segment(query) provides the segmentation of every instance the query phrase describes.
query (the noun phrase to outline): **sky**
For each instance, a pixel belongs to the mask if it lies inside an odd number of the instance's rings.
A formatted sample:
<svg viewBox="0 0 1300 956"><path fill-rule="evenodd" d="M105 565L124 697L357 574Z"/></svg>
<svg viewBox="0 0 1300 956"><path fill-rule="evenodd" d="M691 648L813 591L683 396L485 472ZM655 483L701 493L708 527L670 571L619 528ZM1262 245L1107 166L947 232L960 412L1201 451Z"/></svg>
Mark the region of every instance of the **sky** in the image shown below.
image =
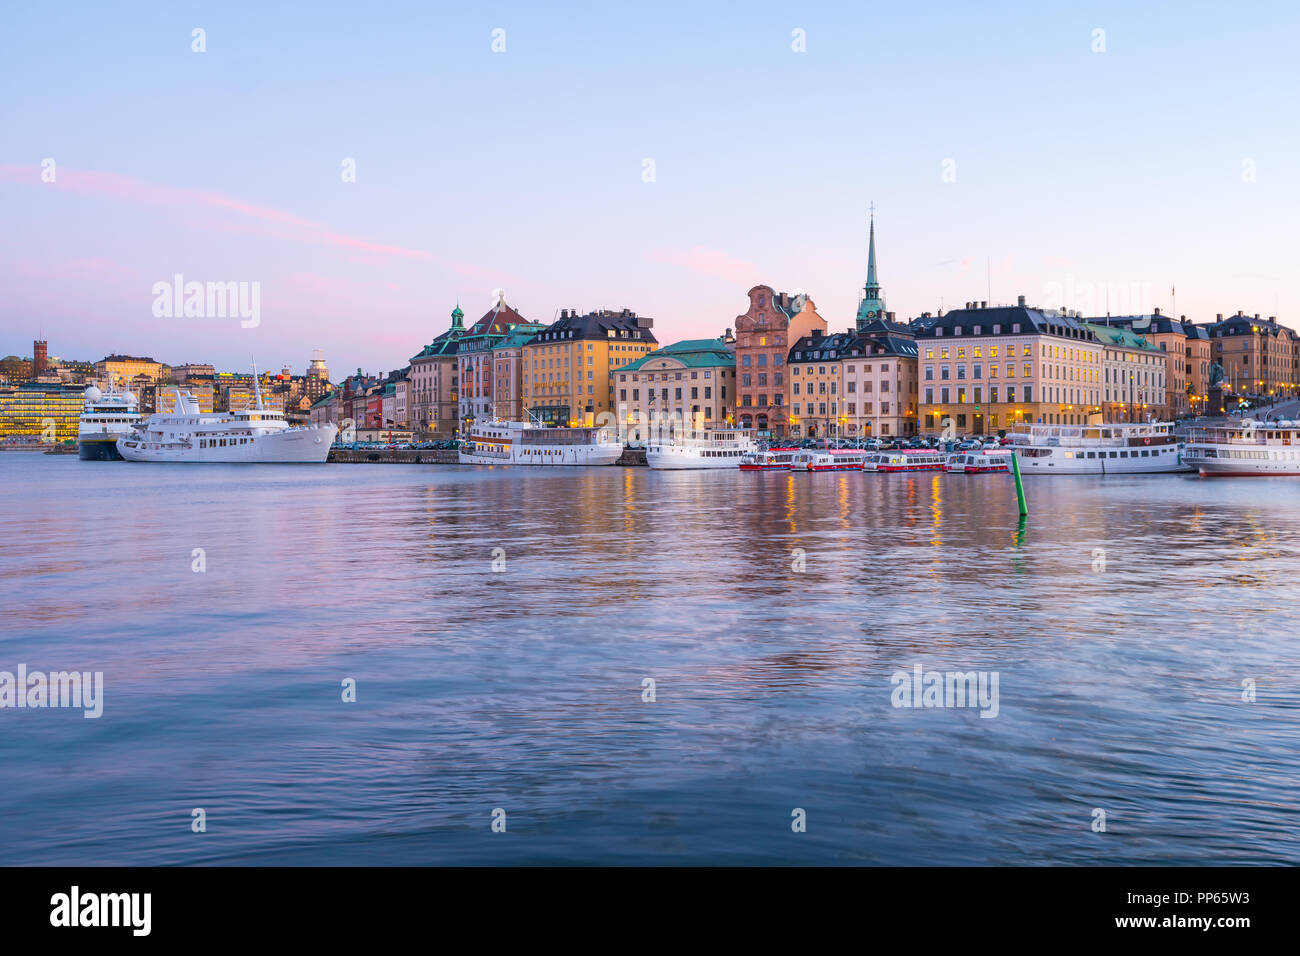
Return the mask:
<svg viewBox="0 0 1300 956"><path fill-rule="evenodd" d="M300 373L317 347L334 373L395 370L445 327L458 300L470 320L488 310L498 288L527 319L550 322L564 309L628 308L653 317L660 342L719 335L747 308L746 290L759 283L809 294L832 330L850 327L865 277L869 209L874 202L879 275L888 307L901 320L978 299L1122 314L1156 308L1203 322L1241 309L1300 326L1294 225L1300 218L1300 68L1294 55L1300 6L1292 3L667 3L186 3L109 5L53 2L6 5L0 23L0 351L29 357L33 338L44 336L52 356L96 360L113 351L239 369L288 365ZM166 308L157 289L182 282L238 283L258 304L256 320Z"/></svg>

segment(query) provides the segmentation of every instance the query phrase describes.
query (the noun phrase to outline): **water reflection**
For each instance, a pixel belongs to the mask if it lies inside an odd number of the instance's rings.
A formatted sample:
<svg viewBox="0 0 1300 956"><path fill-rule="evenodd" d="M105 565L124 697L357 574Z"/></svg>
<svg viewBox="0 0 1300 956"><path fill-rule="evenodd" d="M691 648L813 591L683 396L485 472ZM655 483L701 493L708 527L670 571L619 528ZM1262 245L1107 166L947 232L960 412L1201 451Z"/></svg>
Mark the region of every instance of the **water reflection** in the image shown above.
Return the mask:
<svg viewBox="0 0 1300 956"><path fill-rule="evenodd" d="M7 612L2 664L105 670L106 716L93 722L56 712L8 712L0 818L16 819L0 861L97 862L726 862L1017 863L1300 862L1296 568L1299 485L1280 480L1034 478L1025 482L1031 517L1021 522L1010 477L588 470L378 466L174 469L15 456L0 459L0 590ZM888 676L919 663L928 669L999 671L1002 701L996 720L957 709L894 709ZM224 843L197 845L157 822L196 799L222 802ZM484 813L507 805L518 841L484 843ZM810 808L809 839L791 845L782 825L793 805ZM1106 807L1113 833L1091 834L1091 808ZM339 680L358 680L358 704L339 703ZM67 765L85 767L94 788L68 783ZM191 571L192 549L205 549L207 571ZM655 680L655 701L642 700L644 679Z"/></svg>

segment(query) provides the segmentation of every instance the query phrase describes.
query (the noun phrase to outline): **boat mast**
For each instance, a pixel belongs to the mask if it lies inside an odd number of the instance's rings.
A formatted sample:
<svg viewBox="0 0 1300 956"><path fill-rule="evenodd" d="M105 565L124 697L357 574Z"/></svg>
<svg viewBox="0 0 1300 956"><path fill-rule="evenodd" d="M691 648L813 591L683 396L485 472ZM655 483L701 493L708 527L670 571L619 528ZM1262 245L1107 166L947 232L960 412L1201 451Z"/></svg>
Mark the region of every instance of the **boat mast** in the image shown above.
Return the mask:
<svg viewBox="0 0 1300 956"><path fill-rule="evenodd" d="M259 379L255 358L249 357L252 358L253 377L253 381L255 392L255 409L262 412L262 402Z"/></svg>

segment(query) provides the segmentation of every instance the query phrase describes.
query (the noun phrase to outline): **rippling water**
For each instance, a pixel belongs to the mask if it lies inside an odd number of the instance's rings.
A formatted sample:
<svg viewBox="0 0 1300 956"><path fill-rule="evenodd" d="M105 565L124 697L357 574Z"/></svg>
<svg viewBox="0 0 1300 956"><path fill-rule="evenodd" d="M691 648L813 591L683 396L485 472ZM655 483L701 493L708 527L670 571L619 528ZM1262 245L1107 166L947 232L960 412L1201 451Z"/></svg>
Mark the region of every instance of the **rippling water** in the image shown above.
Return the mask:
<svg viewBox="0 0 1300 956"><path fill-rule="evenodd" d="M72 710L0 709L0 863L112 864L587 863L1146 864L1300 863L1300 667L1297 663L1300 482L1277 479L1214 482L1179 476L1026 479L1031 519L1018 531L1014 486L1007 476L673 473L621 468L512 470L425 466L150 466L15 453L0 455L0 669L104 671L104 716L93 721ZM999 710L991 720L971 708L894 708L892 673L927 669L998 672ZM191 833L191 809L206 810L207 833ZM356 679L356 703L340 700L344 679ZM491 832L493 809L506 811L506 833ZM806 833L791 831L794 809L806 811ZM206 571L192 572L193 549L204 548ZM1094 808L1106 812L1106 833L1093 832ZM1244 680L1255 681L1255 702L1242 701ZM655 701L643 701L643 679L655 681Z"/></svg>

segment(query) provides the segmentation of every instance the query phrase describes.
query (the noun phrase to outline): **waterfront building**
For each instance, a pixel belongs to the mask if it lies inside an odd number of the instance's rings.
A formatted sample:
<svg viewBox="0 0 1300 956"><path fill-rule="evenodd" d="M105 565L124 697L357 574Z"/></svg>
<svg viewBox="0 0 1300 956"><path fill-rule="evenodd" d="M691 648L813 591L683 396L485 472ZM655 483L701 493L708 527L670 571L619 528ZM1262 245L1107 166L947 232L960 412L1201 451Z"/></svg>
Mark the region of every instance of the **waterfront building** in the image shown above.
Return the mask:
<svg viewBox="0 0 1300 956"><path fill-rule="evenodd" d="M493 369L492 376L492 403L493 415L507 421L524 421L523 388L524 346L537 334L547 328L543 323L524 322L515 326L503 340L492 348Z"/></svg>
<svg viewBox="0 0 1300 956"><path fill-rule="evenodd" d="M1016 306L990 306L985 302L968 302L964 308L935 316L924 315L913 323L918 351L919 431L928 434L942 433L948 418L957 433L988 434L1003 431L1015 423L1082 424L1101 414L1103 380L1102 345L1077 317L1061 312L1028 307L1021 295Z"/></svg>
<svg viewBox="0 0 1300 956"><path fill-rule="evenodd" d="M619 311L601 310L580 315L574 310L562 310L560 318L530 339L523 347L523 402L526 415L545 424L584 426L594 426L601 414L615 414L614 383L610 368L620 368L652 351L658 344L651 330L654 320L624 308Z"/></svg>
<svg viewBox="0 0 1300 956"><path fill-rule="evenodd" d="M1146 338L1127 329L1084 322L1084 326L1102 347L1102 422L1135 422L1169 419L1166 383L1167 365L1165 354Z"/></svg>
<svg viewBox="0 0 1300 956"><path fill-rule="evenodd" d="M28 382L9 386L0 386L0 438L15 436L37 441L50 440L57 442L77 439L80 416L84 405L84 386Z"/></svg>
<svg viewBox="0 0 1300 956"><path fill-rule="evenodd" d="M790 378L790 403L787 421L790 437L828 437L846 434L847 419L843 417L843 393L841 356L857 338L855 331L827 334L815 328L810 334L796 340L789 352L786 364Z"/></svg>
<svg viewBox="0 0 1300 956"><path fill-rule="evenodd" d="M807 296L775 292L771 286L761 285L749 289L749 309L736 318L735 349L737 375L735 421L739 428L754 431L758 437L789 435L787 391L790 386L786 378L785 362L792 343L817 331L825 334L827 325Z"/></svg>
<svg viewBox="0 0 1300 956"><path fill-rule="evenodd" d="M914 334L910 328L887 319L873 319L859 327L858 335L842 355L843 416L848 421L844 430L850 437L871 437L890 438L918 434L918 352Z"/></svg>
<svg viewBox="0 0 1300 956"><path fill-rule="evenodd" d="M456 358L458 341L464 333L463 312L457 304L451 315L451 326L410 360L409 424L416 436L422 440L433 438L445 439L454 437L458 434L459 413L458 364Z"/></svg>
<svg viewBox="0 0 1300 956"><path fill-rule="evenodd" d="M677 342L651 352L617 369L613 374L616 378L616 407L620 429L629 441L642 442L652 439L670 440L684 438L683 431L698 432L708 428L724 427L732 422L736 370L735 357L723 338Z"/></svg>
<svg viewBox="0 0 1300 956"><path fill-rule="evenodd" d="M1170 417L1182 417L1202 411L1208 395L1208 380L1211 351L1207 332L1185 321L1162 315L1157 307L1150 315L1143 315L1090 318L1090 323L1124 328L1146 340L1166 354L1165 386L1167 394L1163 403Z"/></svg>
<svg viewBox="0 0 1300 956"><path fill-rule="evenodd" d="M1213 359L1223 370L1222 387L1225 395L1266 401L1300 395L1300 343L1294 330L1278 323L1275 317L1261 318L1259 314L1248 316L1239 310L1236 315L1225 318L1220 314L1207 330L1212 347Z"/></svg>
<svg viewBox="0 0 1300 956"><path fill-rule="evenodd" d="M320 425L331 423L338 425L342 419L339 413L340 392L336 390L318 398L310 407L308 411L308 420L311 425Z"/></svg>
<svg viewBox="0 0 1300 956"><path fill-rule="evenodd" d="M506 303L504 293L499 291L497 303L459 337L456 353L459 388L458 413L462 432L467 433L469 424L476 418L490 419L498 415L494 407L493 373L494 369L493 349L502 343L514 328L528 323L517 311Z"/></svg>

